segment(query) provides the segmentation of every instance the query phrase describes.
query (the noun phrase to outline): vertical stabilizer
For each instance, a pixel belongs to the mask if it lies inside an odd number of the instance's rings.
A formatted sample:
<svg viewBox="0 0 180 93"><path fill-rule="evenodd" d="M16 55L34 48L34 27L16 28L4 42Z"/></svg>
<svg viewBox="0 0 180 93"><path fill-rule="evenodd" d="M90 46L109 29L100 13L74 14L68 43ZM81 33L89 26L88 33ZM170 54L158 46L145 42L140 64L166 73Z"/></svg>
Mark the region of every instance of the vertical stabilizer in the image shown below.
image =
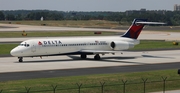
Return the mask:
<svg viewBox="0 0 180 93"><path fill-rule="evenodd" d="M131 26L130 27L122 37L133 38L133 39L137 39L143 28L145 24L139 24L136 22L145 22L148 20L146 19L134 19Z"/></svg>

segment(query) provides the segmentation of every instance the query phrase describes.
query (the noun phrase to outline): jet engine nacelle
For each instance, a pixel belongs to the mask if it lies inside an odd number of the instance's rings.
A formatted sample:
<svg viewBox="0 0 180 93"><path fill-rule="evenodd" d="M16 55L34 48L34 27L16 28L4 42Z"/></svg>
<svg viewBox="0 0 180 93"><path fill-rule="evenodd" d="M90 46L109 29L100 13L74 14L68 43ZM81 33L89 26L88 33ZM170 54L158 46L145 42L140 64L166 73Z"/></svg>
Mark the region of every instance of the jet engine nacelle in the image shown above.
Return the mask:
<svg viewBox="0 0 180 93"><path fill-rule="evenodd" d="M112 41L110 44L110 48L113 50L126 50L130 48L133 48L134 46L134 44L132 43L127 42L123 41Z"/></svg>

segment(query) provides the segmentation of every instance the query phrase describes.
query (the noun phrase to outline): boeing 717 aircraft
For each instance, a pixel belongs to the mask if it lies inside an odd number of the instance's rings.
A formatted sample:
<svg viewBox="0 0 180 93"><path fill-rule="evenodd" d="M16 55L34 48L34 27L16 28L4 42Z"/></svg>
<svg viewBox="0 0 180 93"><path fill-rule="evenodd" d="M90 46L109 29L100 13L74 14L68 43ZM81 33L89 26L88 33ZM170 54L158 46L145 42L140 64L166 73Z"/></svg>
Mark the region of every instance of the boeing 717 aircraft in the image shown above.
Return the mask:
<svg viewBox="0 0 180 93"><path fill-rule="evenodd" d="M56 38L58 37L52 38L36 39L32 39L24 41L18 46L11 50L11 52L10 52L12 56L18 57L19 61L19 62L23 62L23 57L37 57L48 56L67 55L72 55L79 54L82 59L86 59L87 57L87 55L95 55L94 58L95 60L99 60L101 59L100 54L104 55L105 54L115 54L115 52L116 52L129 49L129 48L133 48L135 45L139 44L139 40L137 40L138 37L140 33L144 26L144 25L151 24L163 24L165 23L157 22L147 22L147 19L134 19L131 26L130 27L122 36L118 36L92 37L75 37L77 38L72 37Z"/></svg>

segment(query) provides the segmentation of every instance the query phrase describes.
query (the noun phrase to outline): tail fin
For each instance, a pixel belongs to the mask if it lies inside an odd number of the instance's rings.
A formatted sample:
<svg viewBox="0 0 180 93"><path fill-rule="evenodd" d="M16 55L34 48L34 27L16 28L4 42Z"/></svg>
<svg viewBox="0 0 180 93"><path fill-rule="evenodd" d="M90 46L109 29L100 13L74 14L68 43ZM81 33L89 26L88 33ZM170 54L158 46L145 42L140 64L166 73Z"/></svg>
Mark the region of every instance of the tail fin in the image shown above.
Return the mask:
<svg viewBox="0 0 180 93"><path fill-rule="evenodd" d="M147 22L147 19L134 19L134 21L133 21L131 26L130 27L122 37L133 38L133 39L137 39L142 30L145 25L149 24L162 25L167 23L157 22Z"/></svg>
<svg viewBox="0 0 180 93"><path fill-rule="evenodd" d="M134 19L134 21L133 21L131 26L130 27L122 37L133 38L133 39L137 39L143 28L145 24L136 24L136 22L145 22L148 20L146 19Z"/></svg>

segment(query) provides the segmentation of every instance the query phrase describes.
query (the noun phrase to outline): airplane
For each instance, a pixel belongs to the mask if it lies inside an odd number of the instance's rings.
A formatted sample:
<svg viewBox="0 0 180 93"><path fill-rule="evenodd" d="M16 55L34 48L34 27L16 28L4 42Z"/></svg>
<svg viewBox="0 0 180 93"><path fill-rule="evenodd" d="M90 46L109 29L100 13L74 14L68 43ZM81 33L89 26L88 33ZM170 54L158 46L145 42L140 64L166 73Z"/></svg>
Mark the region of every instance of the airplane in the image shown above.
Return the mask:
<svg viewBox="0 0 180 93"><path fill-rule="evenodd" d="M142 30L145 25L152 24L164 24L166 23L158 22L147 22L147 19L134 19L131 26L129 28L122 36L114 36L94 37L70 37L56 38L58 37L52 38L32 39L23 41L22 43L10 51L10 54L15 57L18 57L19 61L19 62L23 62L23 57L37 57L48 56L67 55L81 55L79 56L83 59L87 59L87 55L95 55L94 58L95 60L99 60L101 59L100 54L104 55L107 54L113 54L113 55L117 52L131 48L140 43L137 39Z"/></svg>

